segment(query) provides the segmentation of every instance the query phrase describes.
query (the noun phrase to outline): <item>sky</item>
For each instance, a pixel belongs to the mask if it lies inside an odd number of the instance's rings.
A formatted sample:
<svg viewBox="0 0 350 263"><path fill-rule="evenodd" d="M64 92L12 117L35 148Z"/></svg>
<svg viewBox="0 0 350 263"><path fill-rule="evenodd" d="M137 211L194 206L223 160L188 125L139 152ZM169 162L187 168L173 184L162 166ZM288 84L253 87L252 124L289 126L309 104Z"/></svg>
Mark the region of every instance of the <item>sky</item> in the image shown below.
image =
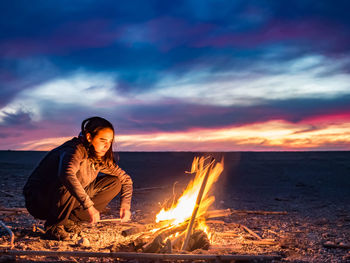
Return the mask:
<svg viewBox="0 0 350 263"><path fill-rule="evenodd" d="M350 28L350 1L304 0L244 0L124 1L84 0L78 1L15 0L0 2L0 150L49 150L79 134L81 121L92 116L101 116L113 122L116 132L114 150L121 151L300 151L350 150Z"/></svg>

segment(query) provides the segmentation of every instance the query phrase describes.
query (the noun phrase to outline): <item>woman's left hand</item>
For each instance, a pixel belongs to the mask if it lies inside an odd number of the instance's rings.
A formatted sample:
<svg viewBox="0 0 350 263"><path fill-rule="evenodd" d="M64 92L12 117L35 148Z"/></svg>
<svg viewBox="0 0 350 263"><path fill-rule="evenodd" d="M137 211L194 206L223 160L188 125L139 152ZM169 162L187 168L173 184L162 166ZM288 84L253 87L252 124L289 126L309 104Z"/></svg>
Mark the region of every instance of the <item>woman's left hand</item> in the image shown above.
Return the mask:
<svg viewBox="0 0 350 263"><path fill-rule="evenodd" d="M121 222L127 222L129 221L131 217L131 213L129 209L123 208L120 209L120 214Z"/></svg>

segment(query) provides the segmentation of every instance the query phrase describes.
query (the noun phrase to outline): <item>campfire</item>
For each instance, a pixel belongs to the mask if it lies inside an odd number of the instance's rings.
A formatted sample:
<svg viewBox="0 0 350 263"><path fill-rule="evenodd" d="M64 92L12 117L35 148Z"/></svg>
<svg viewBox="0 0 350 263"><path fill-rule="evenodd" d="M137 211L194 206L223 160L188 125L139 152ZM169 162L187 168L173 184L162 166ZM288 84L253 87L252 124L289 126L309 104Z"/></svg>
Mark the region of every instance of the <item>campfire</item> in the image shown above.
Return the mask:
<svg viewBox="0 0 350 263"><path fill-rule="evenodd" d="M214 158L208 157L195 157L193 161L190 173L191 175L195 174L195 178L190 182L185 190L179 198L168 208L162 208L160 212L156 215L156 219L155 228L142 233L133 241L134 249L138 251L153 253L170 253L174 250L179 250L192 251L196 249L208 249L210 244L210 230L205 222L210 215L208 209L215 199L210 193L213 185L218 179L223 170L223 161L217 162ZM124 230L122 234L126 236L143 229L135 228Z"/></svg>

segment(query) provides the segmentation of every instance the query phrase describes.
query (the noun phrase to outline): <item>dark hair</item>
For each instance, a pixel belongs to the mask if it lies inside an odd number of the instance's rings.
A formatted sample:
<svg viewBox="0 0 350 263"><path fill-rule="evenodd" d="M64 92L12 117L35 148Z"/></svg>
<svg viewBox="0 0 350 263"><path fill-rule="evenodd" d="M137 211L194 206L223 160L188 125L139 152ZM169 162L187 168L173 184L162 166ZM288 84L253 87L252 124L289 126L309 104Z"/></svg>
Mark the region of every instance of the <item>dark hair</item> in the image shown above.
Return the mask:
<svg viewBox="0 0 350 263"><path fill-rule="evenodd" d="M112 124L107 120L103 118L99 117L91 117L84 120L81 125L81 133L83 137L85 147L87 148L89 157L90 158L99 163L103 162L102 163L107 165L110 164L115 161L112 149L112 147L114 140L114 128ZM113 140L110 147L104 156L100 159L97 156L94 148L92 144L88 142L86 135L90 132L91 137L94 138L100 130L105 129L103 128L108 128L112 130L113 132Z"/></svg>

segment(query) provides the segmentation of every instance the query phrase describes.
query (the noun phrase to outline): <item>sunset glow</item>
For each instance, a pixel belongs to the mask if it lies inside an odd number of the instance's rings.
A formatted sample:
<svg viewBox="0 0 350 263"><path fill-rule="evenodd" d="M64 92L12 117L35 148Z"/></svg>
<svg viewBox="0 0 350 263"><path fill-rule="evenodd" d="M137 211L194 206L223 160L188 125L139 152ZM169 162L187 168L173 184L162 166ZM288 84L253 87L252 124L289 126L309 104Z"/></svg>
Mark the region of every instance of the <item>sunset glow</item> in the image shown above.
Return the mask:
<svg viewBox="0 0 350 263"><path fill-rule="evenodd" d="M157 133L130 135L117 134L115 138L116 141L115 150L122 151L165 151L169 150L176 151L209 151L230 151L233 149L240 151L286 150L307 150L320 148L327 145L327 149L338 150L347 150L350 144L350 123L330 124L318 129L310 129L309 125L288 123L280 120L237 127L207 130L194 130L186 132ZM20 147L21 150L40 150L47 151L59 145L65 141L71 139L70 137L63 137L59 138L49 138L41 140L24 142Z"/></svg>

